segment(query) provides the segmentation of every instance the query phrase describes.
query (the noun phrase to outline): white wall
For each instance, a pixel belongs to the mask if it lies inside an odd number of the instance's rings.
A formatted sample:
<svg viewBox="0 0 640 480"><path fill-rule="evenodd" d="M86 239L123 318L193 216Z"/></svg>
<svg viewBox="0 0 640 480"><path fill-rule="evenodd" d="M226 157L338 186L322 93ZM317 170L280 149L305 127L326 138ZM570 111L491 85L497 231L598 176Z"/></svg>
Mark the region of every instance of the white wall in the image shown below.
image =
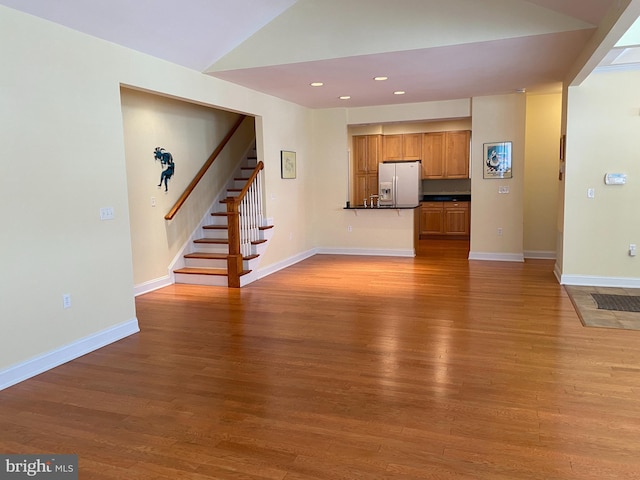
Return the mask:
<svg viewBox="0 0 640 480"><path fill-rule="evenodd" d="M629 243L640 244L640 225L637 208L640 203L640 189L637 184L640 177L640 145L638 141L640 128L640 71L615 71L593 74L578 87L570 87L568 95L566 172L565 186L563 255L561 269L563 283L601 285L640 286L640 259L628 255ZM629 178L626 186L606 186L603 179L606 172L626 173ZM586 192L590 188L595 189L595 198L589 199Z"/></svg>

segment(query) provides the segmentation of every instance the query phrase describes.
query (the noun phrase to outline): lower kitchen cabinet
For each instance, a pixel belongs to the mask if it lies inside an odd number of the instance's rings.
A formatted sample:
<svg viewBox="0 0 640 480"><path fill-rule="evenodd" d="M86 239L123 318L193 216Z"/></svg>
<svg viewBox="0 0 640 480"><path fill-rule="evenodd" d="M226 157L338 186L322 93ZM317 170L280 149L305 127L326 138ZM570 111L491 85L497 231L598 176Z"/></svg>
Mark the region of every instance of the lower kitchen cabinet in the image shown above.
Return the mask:
<svg viewBox="0 0 640 480"><path fill-rule="evenodd" d="M470 202L421 202L420 229L420 234L424 236L448 236L469 237L470 231Z"/></svg>

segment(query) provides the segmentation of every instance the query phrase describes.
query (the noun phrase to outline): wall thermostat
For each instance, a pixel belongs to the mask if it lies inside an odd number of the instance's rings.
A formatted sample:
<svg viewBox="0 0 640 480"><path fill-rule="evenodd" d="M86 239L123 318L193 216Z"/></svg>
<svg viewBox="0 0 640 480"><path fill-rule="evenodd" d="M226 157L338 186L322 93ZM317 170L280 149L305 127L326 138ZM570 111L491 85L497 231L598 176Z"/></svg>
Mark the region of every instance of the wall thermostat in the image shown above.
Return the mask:
<svg viewBox="0 0 640 480"><path fill-rule="evenodd" d="M610 185L622 185L626 184L626 174L618 173L607 173L604 178L605 184Z"/></svg>

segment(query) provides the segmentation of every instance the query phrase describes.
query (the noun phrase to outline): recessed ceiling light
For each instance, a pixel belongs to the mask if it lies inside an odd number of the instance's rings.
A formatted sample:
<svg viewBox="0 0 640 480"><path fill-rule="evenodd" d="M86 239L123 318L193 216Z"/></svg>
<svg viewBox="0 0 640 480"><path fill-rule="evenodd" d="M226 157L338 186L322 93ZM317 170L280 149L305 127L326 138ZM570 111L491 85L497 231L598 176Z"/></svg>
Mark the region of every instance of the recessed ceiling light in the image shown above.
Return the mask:
<svg viewBox="0 0 640 480"><path fill-rule="evenodd" d="M516 89L516 93L521 93L519 94L526 93L526 89L524 88L518 88L520 89Z"/></svg>
<svg viewBox="0 0 640 480"><path fill-rule="evenodd" d="M310 84L311 86L315 87L319 87L324 85L324 83L320 82L314 82Z"/></svg>
<svg viewBox="0 0 640 480"><path fill-rule="evenodd" d="M396 91L392 93L394 93L394 95L403 95L407 92L403 91Z"/></svg>
<svg viewBox="0 0 640 480"><path fill-rule="evenodd" d="M388 77L386 76L377 76L373 78L375 79L373 80L379 81L383 81L388 80Z"/></svg>
<svg viewBox="0 0 640 480"><path fill-rule="evenodd" d="M352 99L350 98L352 97L347 95L345 96L340 96L339 99L344 100Z"/></svg>

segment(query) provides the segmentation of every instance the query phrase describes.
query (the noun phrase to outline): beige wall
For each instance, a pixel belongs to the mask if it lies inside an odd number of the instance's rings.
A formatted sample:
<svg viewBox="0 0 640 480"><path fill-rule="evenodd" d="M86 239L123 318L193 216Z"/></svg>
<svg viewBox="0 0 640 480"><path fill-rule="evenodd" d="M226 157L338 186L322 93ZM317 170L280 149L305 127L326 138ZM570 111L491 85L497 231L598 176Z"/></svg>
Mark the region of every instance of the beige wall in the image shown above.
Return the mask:
<svg viewBox="0 0 640 480"><path fill-rule="evenodd" d="M526 100L525 95L512 94L503 96L477 97L473 99L471 166L471 185L472 197L470 258L518 261L523 260L523 223L525 128ZM483 145L486 143L512 141L512 161L513 179L483 179ZM509 187L510 194L498 194L499 186ZM502 229L502 235L498 234L498 228Z"/></svg>
<svg viewBox="0 0 640 480"><path fill-rule="evenodd" d="M0 6L0 55L3 60L3 73L0 77L0 126L3 132L3 156L11 165L11 176L3 175L1 192L8 208L4 215L0 238L3 254L3 274L0 280L0 377L11 367L72 345L135 319L133 260L129 220L129 202L120 86L124 85L199 104L256 115L261 137L258 141L259 157L265 162L266 214L277 221L275 240L264 257L267 265L281 262L311 247L307 210L309 171L312 156L309 110L154 58ZM280 180L280 152L284 148L298 152L298 180ZM114 207L115 219L100 221L100 207ZM71 293L72 308L62 309L62 294ZM146 149L143 156L155 176L159 174ZM148 191L141 201L147 204Z"/></svg>
<svg viewBox="0 0 640 480"><path fill-rule="evenodd" d="M224 187L238 161L253 142L255 137L255 128L252 116L247 118L228 146L220 154L173 220L167 222L164 217L177 201L208 158L238 118L236 114L130 89L122 89L122 107L124 131L134 282L137 285L168 276L168 268L208 211L217 195ZM173 155L176 168L166 193L164 185L157 187L162 169L160 162L154 159L153 151L159 145Z"/></svg>
<svg viewBox="0 0 640 480"><path fill-rule="evenodd" d="M629 243L640 244L640 225L637 208L640 203L640 189L637 185L640 172L638 133L640 125L640 71L618 71L592 74L581 86L569 88L567 120L567 152L565 189L563 258L561 269L563 283L616 284L640 287L640 257L629 257L628 252ZM628 184L623 186L606 186L603 179L606 172L623 173L628 175ZM595 199L586 198L589 187L595 189Z"/></svg>
<svg viewBox="0 0 640 480"><path fill-rule="evenodd" d="M558 93L545 95L527 95L526 106L526 126L524 202L524 249L526 257L555 257L557 224L557 211L559 183L558 175L559 163L559 149L562 95Z"/></svg>

